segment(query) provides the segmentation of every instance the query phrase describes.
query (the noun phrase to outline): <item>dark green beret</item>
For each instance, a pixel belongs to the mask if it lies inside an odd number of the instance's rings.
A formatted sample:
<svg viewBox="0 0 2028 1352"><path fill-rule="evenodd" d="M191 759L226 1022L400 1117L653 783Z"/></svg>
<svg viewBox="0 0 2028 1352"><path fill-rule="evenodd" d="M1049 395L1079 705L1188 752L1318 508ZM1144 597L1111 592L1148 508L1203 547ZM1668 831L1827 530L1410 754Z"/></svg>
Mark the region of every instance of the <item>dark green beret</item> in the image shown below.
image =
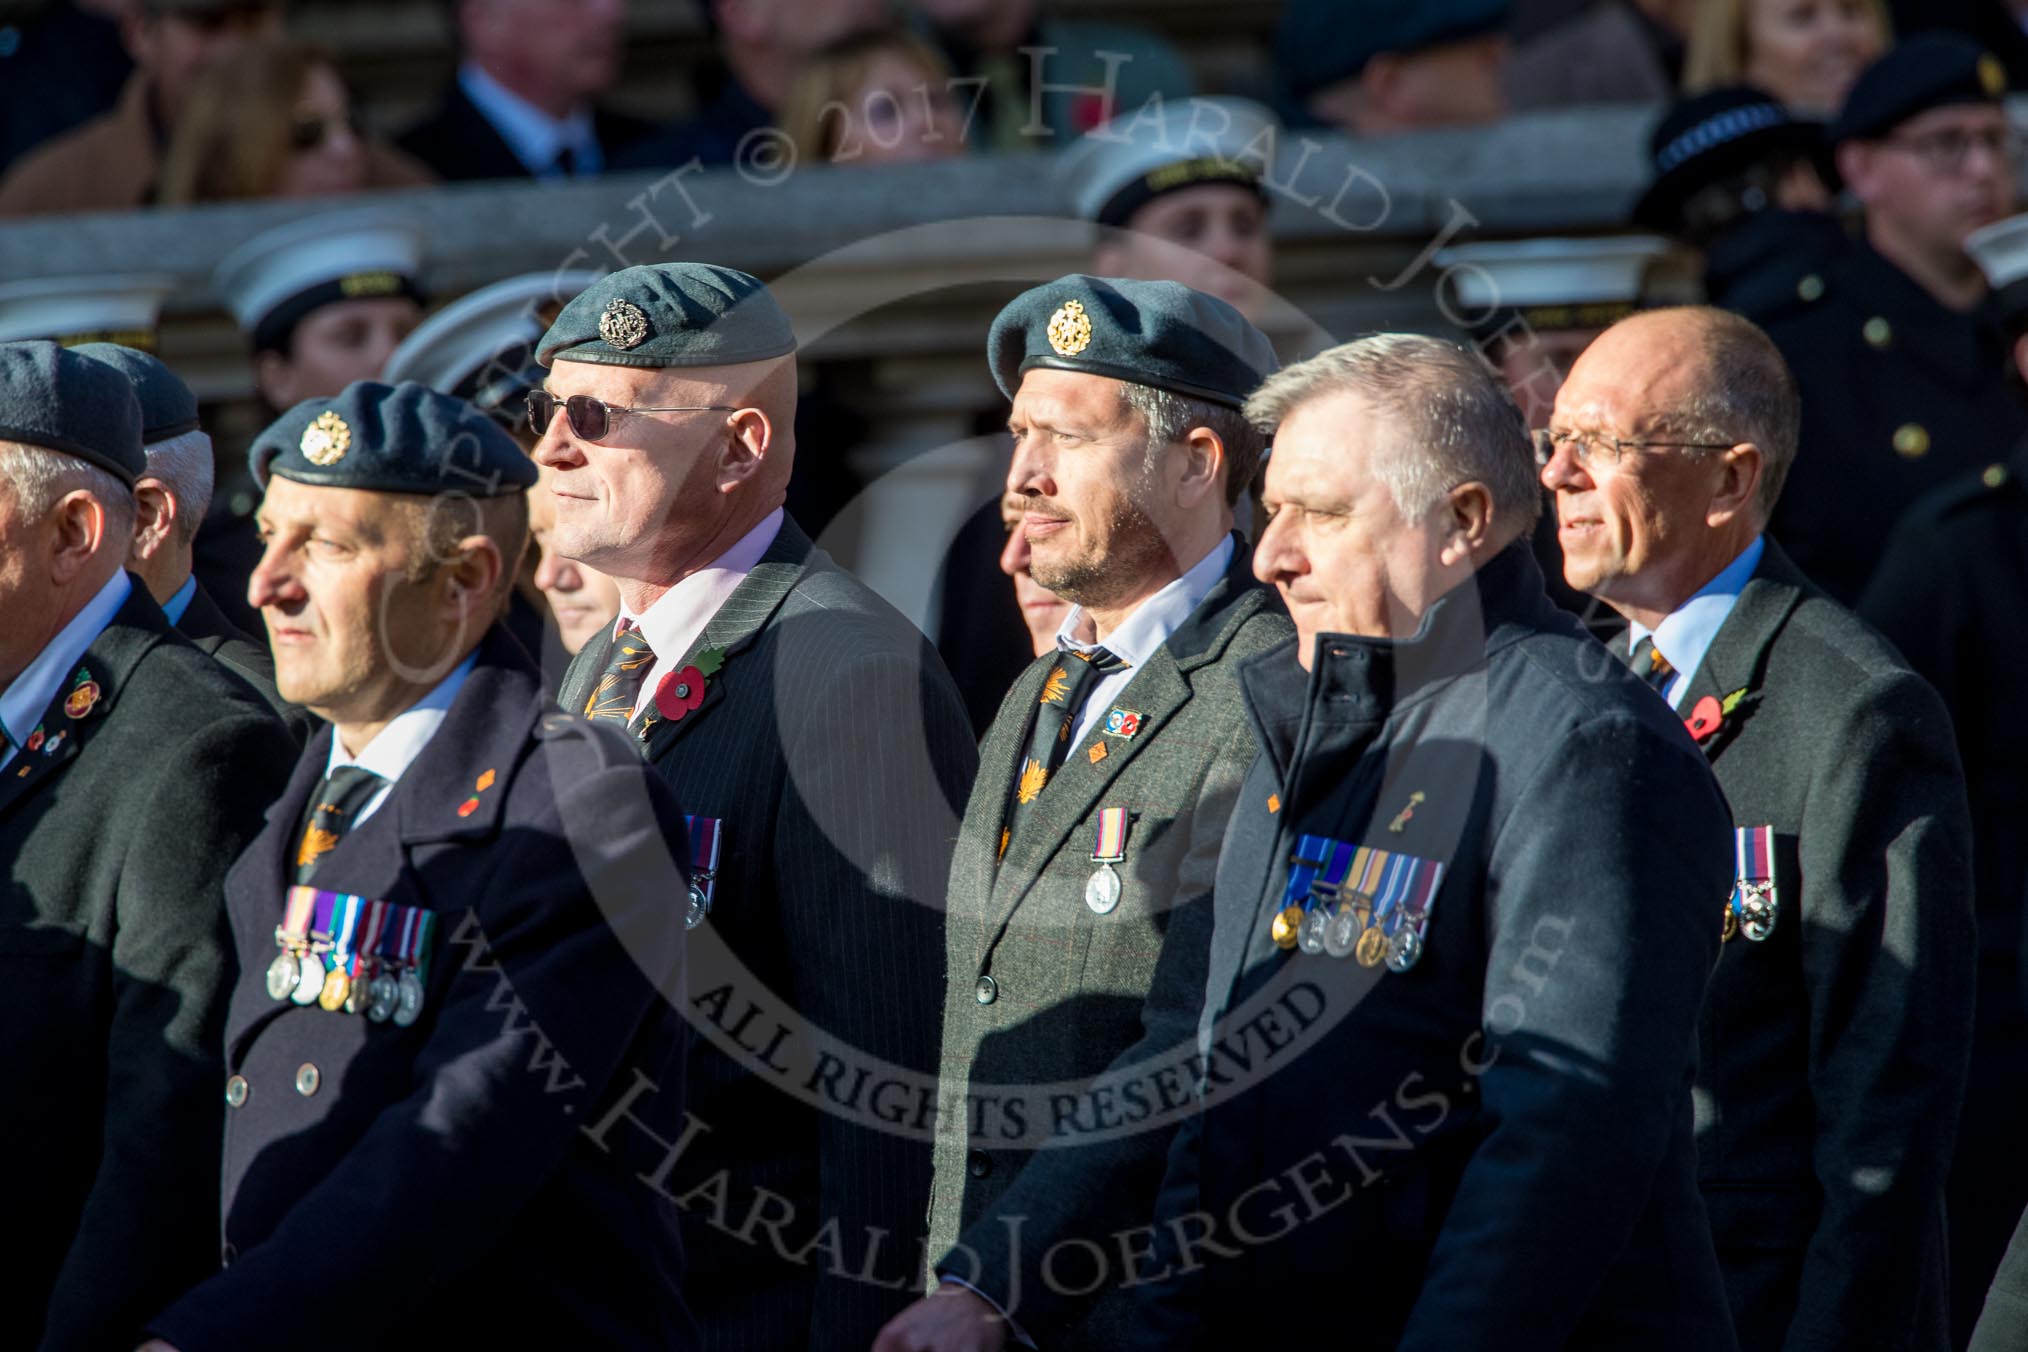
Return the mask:
<svg viewBox="0 0 2028 1352"><path fill-rule="evenodd" d="M73 347L71 351L116 368L131 381L141 406L143 446L151 446L199 428L199 404L193 392L167 365L154 355L114 343L89 343Z"/></svg>
<svg viewBox="0 0 2028 1352"><path fill-rule="evenodd" d="M1407 54L1484 35L1503 29L1511 15L1511 0L1287 0L1275 38L1275 64L1295 99L1301 100L1359 74L1374 56L1384 53Z"/></svg>
<svg viewBox="0 0 2028 1352"><path fill-rule="evenodd" d="M304 401L282 415L256 438L248 457L256 482L264 488L271 474L310 485L421 495L460 493L473 497L494 497L527 490L537 482L537 467L497 422L464 401L411 381L394 386L358 380L334 397Z"/></svg>
<svg viewBox="0 0 2028 1352"><path fill-rule="evenodd" d="M763 361L792 353L797 345L790 322L767 288L751 275L722 266L685 262L631 267L608 275L583 291L563 309L537 346L537 360L545 368L560 360L640 368L713 367Z"/></svg>
<svg viewBox="0 0 2028 1352"><path fill-rule="evenodd" d="M1900 40L1857 78L1829 132L1831 143L1881 139L1913 117L1934 108L1963 103L1999 104L2005 93L2008 79L2003 64L1976 42L1954 33L1931 29Z"/></svg>
<svg viewBox="0 0 2028 1352"><path fill-rule="evenodd" d="M73 455L113 475L130 488L146 467L140 405L129 377L105 363L74 353L49 340L0 343L0 439Z"/></svg>
<svg viewBox="0 0 2028 1352"><path fill-rule="evenodd" d="M1174 282L1100 278L1075 273L1017 296L996 318L988 338L988 362L1000 390L1012 399L1026 371L1039 367L1100 375L1238 408L1279 365L1269 340L1230 304Z"/></svg>

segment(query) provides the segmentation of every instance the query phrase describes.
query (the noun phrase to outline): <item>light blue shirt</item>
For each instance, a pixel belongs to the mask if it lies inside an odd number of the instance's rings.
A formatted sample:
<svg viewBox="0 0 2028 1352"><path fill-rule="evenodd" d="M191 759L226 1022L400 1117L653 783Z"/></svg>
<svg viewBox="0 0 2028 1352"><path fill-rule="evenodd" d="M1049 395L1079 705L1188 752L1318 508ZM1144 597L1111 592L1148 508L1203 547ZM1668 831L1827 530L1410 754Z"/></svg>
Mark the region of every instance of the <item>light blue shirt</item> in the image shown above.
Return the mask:
<svg viewBox="0 0 2028 1352"><path fill-rule="evenodd" d="M172 627L179 625L190 604L197 585L193 574L163 605L162 609Z"/></svg>
<svg viewBox="0 0 2028 1352"><path fill-rule="evenodd" d="M377 774L387 781L359 810L352 823L355 827L373 814L387 798L399 780L441 726L460 688L475 668L476 652L465 658L423 698L388 723L357 755L347 755L335 725L333 729L326 775L343 766L355 765Z"/></svg>
<svg viewBox="0 0 2028 1352"><path fill-rule="evenodd" d="M1135 674L1184 623L1230 566L1236 546L1230 533L1211 552L1175 580L1141 603L1102 643L1085 643L1073 637L1085 624L1085 608L1074 605L1061 624L1057 636L1059 647L1087 653L1101 646L1128 664L1126 668L1103 675L1089 693L1072 733L1071 746L1082 742L1100 716L1124 695Z"/></svg>
<svg viewBox="0 0 2028 1352"><path fill-rule="evenodd" d="M589 108L581 107L562 120L551 117L499 83L475 63L465 62L457 72L460 87L531 174L539 178L562 178L555 164L559 153L567 146L576 157L575 171L578 176L598 174L605 165Z"/></svg>
<svg viewBox="0 0 2028 1352"><path fill-rule="evenodd" d="M1629 623L1629 652L1645 637L1652 638L1656 650L1675 670L1663 688L1664 697L1677 709L1694 673L1765 553L1764 537L1756 536L1743 552L1651 631L1638 623Z"/></svg>
<svg viewBox="0 0 2028 1352"><path fill-rule="evenodd" d="M120 570L87 602L0 695L0 738L4 738L4 750L0 750L0 768L12 761L87 650L113 618L130 594L132 583L126 571Z"/></svg>

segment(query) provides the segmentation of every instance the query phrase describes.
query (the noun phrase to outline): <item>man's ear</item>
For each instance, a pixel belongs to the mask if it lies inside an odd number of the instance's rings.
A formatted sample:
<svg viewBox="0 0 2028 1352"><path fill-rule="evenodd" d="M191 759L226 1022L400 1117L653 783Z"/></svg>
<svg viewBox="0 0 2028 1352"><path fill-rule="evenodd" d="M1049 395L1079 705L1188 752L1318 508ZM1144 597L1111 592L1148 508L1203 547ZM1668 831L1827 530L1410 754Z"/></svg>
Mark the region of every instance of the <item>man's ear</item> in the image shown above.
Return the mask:
<svg viewBox="0 0 2028 1352"><path fill-rule="evenodd" d="M773 442L774 430L768 415L759 408L745 406L728 416L724 424L727 434L718 457L718 491L731 492L738 485L756 477L764 467Z"/></svg>
<svg viewBox="0 0 2028 1352"><path fill-rule="evenodd" d="M54 529L51 536L52 550L49 560L51 580L61 586L71 583L88 568L102 547L115 548L123 561L127 556L127 541L111 542L106 540L107 512L97 497L88 490L78 489L64 495L52 510Z"/></svg>
<svg viewBox="0 0 2028 1352"><path fill-rule="evenodd" d="M468 619L477 618L490 624L495 608L492 599L502 580L506 564L498 545L489 535L477 534L465 537L458 542L452 558L445 564L449 596L457 602L461 616Z"/></svg>
<svg viewBox="0 0 2028 1352"><path fill-rule="evenodd" d="M1486 485L1478 481L1467 481L1451 489L1440 507L1443 538L1439 551L1440 562L1447 567L1461 566L1485 550L1493 536L1496 514L1493 496Z"/></svg>
<svg viewBox="0 0 2028 1352"><path fill-rule="evenodd" d="M129 557L137 561L151 560L170 538L180 506L166 485L159 478L143 477L137 481L134 491L136 512L134 536Z"/></svg>
<svg viewBox="0 0 2028 1352"><path fill-rule="evenodd" d="M1178 506L1188 509L1196 507L1212 495L1223 495L1227 455L1221 439L1211 429L1199 426L1190 430L1173 453L1181 457L1183 469L1176 488Z"/></svg>
<svg viewBox="0 0 2028 1352"><path fill-rule="evenodd" d="M1765 456L1758 446L1749 442L1738 444L1718 455L1721 471L1706 512L1707 525L1715 527L1728 523L1740 515L1754 510L1761 482L1766 470Z"/></svg>

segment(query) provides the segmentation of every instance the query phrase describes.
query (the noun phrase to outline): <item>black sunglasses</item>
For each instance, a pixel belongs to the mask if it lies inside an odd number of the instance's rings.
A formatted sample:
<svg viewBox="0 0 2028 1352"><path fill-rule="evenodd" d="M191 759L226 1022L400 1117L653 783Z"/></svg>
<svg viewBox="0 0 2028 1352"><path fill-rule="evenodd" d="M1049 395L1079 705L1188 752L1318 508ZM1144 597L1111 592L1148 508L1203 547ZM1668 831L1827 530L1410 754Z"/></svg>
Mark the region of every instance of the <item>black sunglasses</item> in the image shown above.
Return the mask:
<svg viewBox="0 0 2028 1352"><path fill-rule="evenodd" d="M526 396L526 410L530 429L539 437L546 433L560 406L564 410L570 431L581 440L597 443L609 434L616 414L674 411L738 411L740 406L613 406L587 395L574 395L561 400L547 391L533 390Z"/></svg>

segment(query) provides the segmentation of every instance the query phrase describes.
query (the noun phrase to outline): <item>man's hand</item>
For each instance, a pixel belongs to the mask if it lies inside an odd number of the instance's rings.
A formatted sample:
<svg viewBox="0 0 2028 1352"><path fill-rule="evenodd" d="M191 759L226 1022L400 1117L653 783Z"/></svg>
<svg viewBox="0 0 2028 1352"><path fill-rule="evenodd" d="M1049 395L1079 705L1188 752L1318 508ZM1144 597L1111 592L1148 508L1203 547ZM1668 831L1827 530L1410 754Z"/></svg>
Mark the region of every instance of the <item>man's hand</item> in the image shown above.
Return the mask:
<svg viewBox="0 0 2028 1352"><path fill-rule="evenodd" d="M986 1300L960 1284L945 1282L932 1294L915 1302L883 1327L876 1339L871 1352L1001 1352L1007 1341L1007 1322Z"/></svg>

